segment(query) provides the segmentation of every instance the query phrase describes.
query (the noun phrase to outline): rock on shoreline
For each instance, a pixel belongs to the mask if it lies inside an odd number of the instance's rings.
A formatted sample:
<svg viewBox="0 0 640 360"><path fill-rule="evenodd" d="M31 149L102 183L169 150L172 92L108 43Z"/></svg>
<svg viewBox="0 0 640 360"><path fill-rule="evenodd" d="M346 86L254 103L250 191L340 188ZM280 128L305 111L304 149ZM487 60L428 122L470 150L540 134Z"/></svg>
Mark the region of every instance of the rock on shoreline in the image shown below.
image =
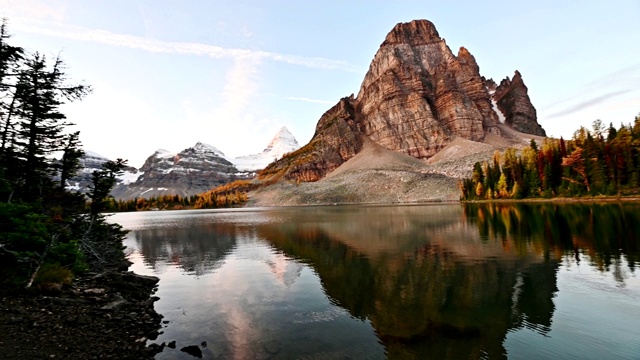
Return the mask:
<svg viewBox="0 0 640 360"><path fill-rule="evenodd" d="M102 273L85 274L77 278L71 286L55 294L35 294L27 292L11 292L5 289L0 290L0 359L138 359L153 358L160 348L146 345L148 341L156 338L160 330L162 316L155 312L153 304L158 298L154 296L159 278L139 275L129 272L107 271Z"/></svg>

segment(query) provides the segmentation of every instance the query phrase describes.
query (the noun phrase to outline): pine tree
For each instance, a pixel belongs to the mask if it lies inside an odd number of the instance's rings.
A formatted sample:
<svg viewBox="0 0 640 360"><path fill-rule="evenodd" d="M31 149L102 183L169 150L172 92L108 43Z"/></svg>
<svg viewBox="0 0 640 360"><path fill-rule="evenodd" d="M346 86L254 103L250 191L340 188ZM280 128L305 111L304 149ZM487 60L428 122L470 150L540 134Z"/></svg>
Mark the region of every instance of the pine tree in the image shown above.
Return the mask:
<svg viewBox="0 0 640 360"><path fill-rule="evenodd" d="M476 183L483 183L484 181L484 175L481 164L477 161L474 165L472 174L472 178L475 184Z"/></svg>
<svg viewBox="0 0 640 360"><path fill-rule="evenodd" d="M12 118L15 111L15 99L16 80L20 65L24 55L24 48L9 45L6 41L10 38L6 26L8 21L4 18L0 28L0 118L2 127L0 128L2 132L0 144L0 157L4 156L12 130Z"/></svg>
<svg viewBox="0 0 640 360"><path fill-rule="evenodd" d="M60 167L60 186L64 188L68 179L75 175L77 171L81 168L80 159L84 154L84 152L80 147L79 132L76 132L69 134L65 137L63 145L63 152Z"/></svg>
<svg viewBox="0 0 640 360"><path fill-rule="evenodd" d="M18 80L15 97L18 104L16 113L18 119L15 135L15 142L20 166L15 184L17 189L25 199L32 200L43 192L52 173L52 164L49 156L55 152L64 150L64 129L71 124L65 121L66 116L59 111L59 107L67 100L71 101L82 98L90 89L84 85L68 86L65 82L64 66L59 58L55 60L51 70L47 70L47 65L45 57L36 52L25 63Z"/></svg>
<svg viewBox="0 0 640 360"><path fill-rule="evenodd" d="M88 195L91 201L90 210L91 217L96 217L100 212L104 210L108 197L116 182L116 177L122 174L127 161L122 159L118 159L115 161L108 161L103 164L103 169L94 171L92 175L92 184Z"/></svg>

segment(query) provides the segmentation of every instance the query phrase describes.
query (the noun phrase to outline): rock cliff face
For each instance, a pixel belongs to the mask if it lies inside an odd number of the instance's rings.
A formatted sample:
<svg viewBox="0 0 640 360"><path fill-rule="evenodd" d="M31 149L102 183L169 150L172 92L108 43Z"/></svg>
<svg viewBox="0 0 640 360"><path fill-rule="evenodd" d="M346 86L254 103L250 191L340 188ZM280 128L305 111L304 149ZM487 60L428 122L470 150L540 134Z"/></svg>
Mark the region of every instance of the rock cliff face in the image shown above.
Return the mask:
<svg viewBox="0 0 640 360"><path fill-rule="evenodd" d="M314 136L309 143L296 151L271 164L260 173L262 178L267 177L279 178L283 176L287 179L306 182L317 181L359 152L362 147L362 139L356 127L355 117L354 98L352 96L340 100L336 105L323 114L318 122Z"/></svg>
<svg viewBox="0 0 640 360"><path fill-rule="evenodd" d="M546 136L546 132L537 122L537 117L536 110L531 103L528 94L528 90L522 79L520 72L516 70L513 79L504 78L496 88L493 97L499 109L505 115L505 123L509 125L516 130L524 133L542 136Z"/></svg>
<svg viewBox="0 0 640 360"><path fill-rule="evenodd" d="M357 99L361 117L361 131L373 140L389 149L403 152L418 158L427 158L432 156L457 136L476 141L484 139L485 127L492 130L498 120L491 107L487 92L481 79L475 59L465 48L461 48L457 57L452 53L431 22L423 20L397 25L387 36L374 58L360 88Z"/></svg>
<svg viewBox="0 0 640 360"><path fill-rule="evenodd" d="M458 137L473 141L483 141L487 133L500 134L498 126L501 118L493 105L493 101L474 57L463 46L455 56L430 21L417 20L396 25L387 36L375 56L363 81L357 96L342 99L319 120L314 136L308 145L271 165L260 174L263 179L274 176L301 181L317 181L360 151L364 136L390 150L398 151L420 159L427 159L431 157ZM532 129L535 122L535 110L531 105L520 76L516 76L502 92L496 90L496 94L502 94L503 112L509 114L507 123L519 129Z"/></svg>

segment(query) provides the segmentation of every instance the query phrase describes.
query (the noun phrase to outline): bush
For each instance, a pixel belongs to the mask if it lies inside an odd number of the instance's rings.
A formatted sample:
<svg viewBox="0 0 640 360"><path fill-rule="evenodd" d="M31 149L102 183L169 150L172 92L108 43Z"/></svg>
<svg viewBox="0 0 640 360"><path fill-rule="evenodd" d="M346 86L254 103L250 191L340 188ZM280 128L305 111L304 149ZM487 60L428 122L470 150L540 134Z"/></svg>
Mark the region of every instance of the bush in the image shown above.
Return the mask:
<svg viewBox="0 0 640 360"><path fill-rule="evenodd" d="M55 284L70 285L73 279L73 272L67 268L56 263L50 263L42 266L39 271L34 281L34 285L51 284Z"/></svg>

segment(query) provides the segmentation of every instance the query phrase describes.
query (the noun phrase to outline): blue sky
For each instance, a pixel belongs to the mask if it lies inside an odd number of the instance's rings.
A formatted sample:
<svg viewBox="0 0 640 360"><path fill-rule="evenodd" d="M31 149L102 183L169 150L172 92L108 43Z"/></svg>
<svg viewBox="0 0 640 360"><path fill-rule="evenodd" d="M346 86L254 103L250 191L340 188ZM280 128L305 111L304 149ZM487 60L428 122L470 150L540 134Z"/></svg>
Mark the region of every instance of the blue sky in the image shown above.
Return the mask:
<svg viewBox="0 0 640 360"><path fill-rule="evenodd" d="M82 101L65 106L64 111L80 132L85 148L111 158L122 157L138 168L159 147L177 152L200 141L213 145L231 157L260 152L281 126L287 126L302 145L310 140L319 117L342 97L356 93L378 47L395 24L420 18L432 21L455 53L463 45L476 57L482 75L498 81L518 69L522 74L541 124L550 136L570 138L574 130L598 119L616 124L631 122L640 111L640 1L545 1L527 2L501 1L273 1L65 0L0 0L0 15L8 18L12 44L53 56L60 54L67 64L71 80L89 83L95 91Z"/></svg>

